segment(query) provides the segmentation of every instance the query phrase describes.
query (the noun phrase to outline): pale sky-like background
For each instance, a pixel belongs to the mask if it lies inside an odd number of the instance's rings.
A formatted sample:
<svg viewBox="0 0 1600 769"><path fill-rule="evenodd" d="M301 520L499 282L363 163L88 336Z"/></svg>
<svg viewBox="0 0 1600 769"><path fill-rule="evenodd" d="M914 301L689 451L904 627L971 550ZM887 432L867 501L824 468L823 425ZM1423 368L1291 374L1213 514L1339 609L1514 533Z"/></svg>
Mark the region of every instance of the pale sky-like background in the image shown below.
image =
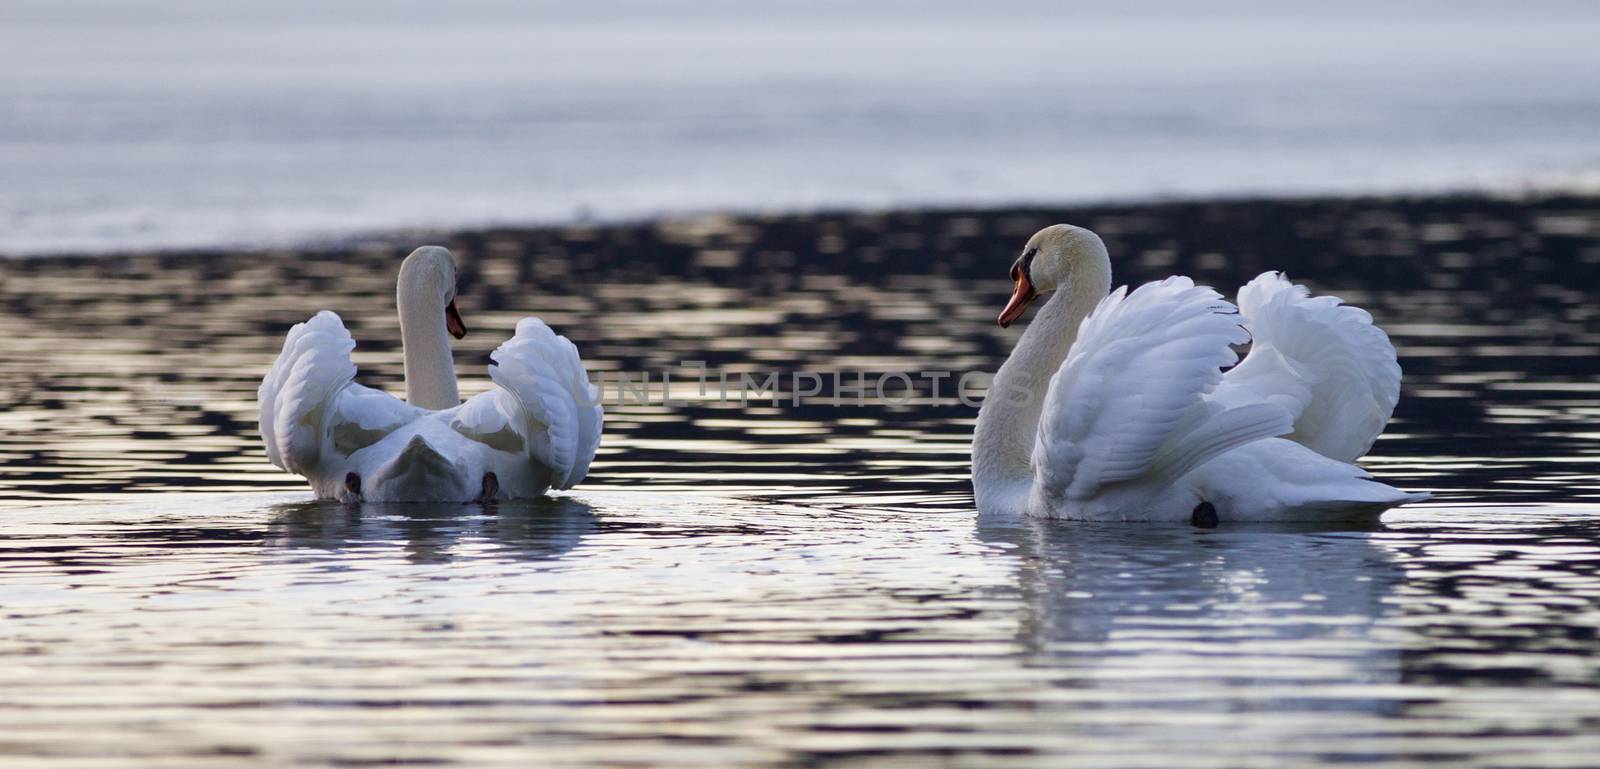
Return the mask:
<svg viewBox="0 0 1600 769"><path fill-rule="evenodd" d="M662 2L279 2L6 0L0 17L0 255L316 241L389 230L621 218L706 210L762 211L852 207L989 205L1224 195L1594 187L1600 166L1600 4L1454 2L1302 4L1267 3Z"/></svg>

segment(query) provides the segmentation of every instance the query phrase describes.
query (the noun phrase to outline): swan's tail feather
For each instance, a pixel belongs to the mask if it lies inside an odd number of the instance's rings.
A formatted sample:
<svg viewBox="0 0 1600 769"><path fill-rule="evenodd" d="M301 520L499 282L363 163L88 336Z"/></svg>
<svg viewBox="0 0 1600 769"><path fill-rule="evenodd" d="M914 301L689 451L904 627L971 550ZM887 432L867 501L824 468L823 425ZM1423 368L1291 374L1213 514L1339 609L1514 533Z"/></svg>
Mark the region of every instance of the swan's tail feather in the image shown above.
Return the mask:
<svg viewBox="0 0 1600 769"><path fill-rule="evenodd" d="M464 481L465 475L457 463L434 447L422 435L414 435L398 454L380 467L364 484L369 491L366 497L372 501L399 500L466 500L471 498L473 492Z"/></svg>
<svg viewBox="0 0 1600 769"><path fill-rule="evenodd" d="M1268 439L1240 447L1198 468L1193 480L1202 498L1215 505L1223 519L1271 521L1354 519L1375 516L1391 508L1428 499L1429 494L1405 492L1377 480L1355 465L1331 460L1298 443L1283 439Z"/></svg>

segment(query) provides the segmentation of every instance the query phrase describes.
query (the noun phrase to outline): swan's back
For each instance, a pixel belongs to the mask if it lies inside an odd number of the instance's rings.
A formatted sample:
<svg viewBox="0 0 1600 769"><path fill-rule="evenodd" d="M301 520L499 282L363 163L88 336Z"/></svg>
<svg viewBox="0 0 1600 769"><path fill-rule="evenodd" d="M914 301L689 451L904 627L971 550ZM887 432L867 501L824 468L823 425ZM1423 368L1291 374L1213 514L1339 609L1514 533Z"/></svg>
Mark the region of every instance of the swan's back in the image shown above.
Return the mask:
<svg viewBox="0 0 1600 769"><path fill-rule="evenodd" d="M1208 397L1222 379L1221 369L1238 361L1230 346L1249 340L1233 306L1210 288L1197 286L1185 276L1143 285L1129 295L1124 288L1112 292L1084 322L1067 358L1052 380L1039 426L1034 457L1036 507L1054 511L1078 507L1120 484L1138 483L1155 488L1171 484L1196 467L1230 449L1252 441L1289 432L1289 414L1279 407L1263 402L1224 407Z"/></svg>

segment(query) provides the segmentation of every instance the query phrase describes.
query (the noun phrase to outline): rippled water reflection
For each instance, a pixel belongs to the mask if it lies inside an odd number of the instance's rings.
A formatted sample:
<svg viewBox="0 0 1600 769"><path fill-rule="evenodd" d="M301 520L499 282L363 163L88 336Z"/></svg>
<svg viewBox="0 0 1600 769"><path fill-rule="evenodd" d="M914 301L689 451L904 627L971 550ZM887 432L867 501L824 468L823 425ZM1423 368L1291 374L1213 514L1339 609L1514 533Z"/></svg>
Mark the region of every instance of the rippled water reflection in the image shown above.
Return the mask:
<svg viewBox="0 0 1600 769"><path fill-rule="evenodd" d="M1154 528L1122 525L977 526L965 474L973 411L950 399L894 407L614 406L592 480L566 498L496 508L321 505L264 462L254 436L253 388L290 324L323 307L339 309L357 337L364 382L394 387L401 372L390 282L400 245L313 254L137 256L96 261L0 262L0 463L0 755L8 766L438 763L480 766L712 765L1217 766L1307 764L1587 765L1600 751L1600 516L1596 516L1597 312L1584 291L1600 274L1600 202L1444 200L1192 205L1082 211L685 221L620 228L509 232L449 239L464 267L462 309L473 329L458 357L468 394L488 385L479 363L529 310L574 338L598 370L658 370L688 359L731 371L797 367L883 371L993 369L1017 333L992 327L1010 253L1037 225L1068 218L1105 232L1126 281L1181 271L1229 287L1270 266L1370 307L1400 346L1408 391L1371 467L1400 486L1434 490L1437 503L1392 514L1372 530Z"/></svg>

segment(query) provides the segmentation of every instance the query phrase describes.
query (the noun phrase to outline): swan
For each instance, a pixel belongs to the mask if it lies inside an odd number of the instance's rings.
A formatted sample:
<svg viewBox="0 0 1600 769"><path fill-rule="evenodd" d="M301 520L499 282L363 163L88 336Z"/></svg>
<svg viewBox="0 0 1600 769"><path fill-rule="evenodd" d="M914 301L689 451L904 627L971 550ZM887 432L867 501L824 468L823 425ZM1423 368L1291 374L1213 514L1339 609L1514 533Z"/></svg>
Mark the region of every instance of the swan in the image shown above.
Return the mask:
<svg viewBox="0 0 1600 769"><path fill-rule="evenodd" d="M1180 276L1111 292L1111 262L1103 241L1087 228L1058 224L1034 234L1010 270L1016 288L997 321L1006 328L1039 296L1050 295L995 376L978 414L972 445L972 476L977 505L982 516L1175 522L1211 527L1222 521L1318 521L1374 519L1385 509L1428 498L1380 484L1353 463L1368 451L1393 412L1399 395L1401 372L1391 341L1366 312L1331 297L1315 297L1277 272L1262 273L1239 291L1237 308L1211 289ZM1230 345L1253 343L1242 362Z"/></svg>
<svg viewBox="0 0 1600 769"><path fill-rule="evenodd" d="M519 321L514 336L491 353L488 373L496 387L460 402L448 336L462 338L467 331L456 306L456 265L448 250L432 245L414 250L401 264L396 292L404 353L405 401L354 382L356 368L349 355L356 344L336 313L325 310L290 329L280 355L259 387L260 431L272 464L305 477L319 498L356 502L472 501L483 502L539 496L549 489L567 489L584 479L598 446L603 416L597 390L592 386L574 345L534 317Z"/></svg>

